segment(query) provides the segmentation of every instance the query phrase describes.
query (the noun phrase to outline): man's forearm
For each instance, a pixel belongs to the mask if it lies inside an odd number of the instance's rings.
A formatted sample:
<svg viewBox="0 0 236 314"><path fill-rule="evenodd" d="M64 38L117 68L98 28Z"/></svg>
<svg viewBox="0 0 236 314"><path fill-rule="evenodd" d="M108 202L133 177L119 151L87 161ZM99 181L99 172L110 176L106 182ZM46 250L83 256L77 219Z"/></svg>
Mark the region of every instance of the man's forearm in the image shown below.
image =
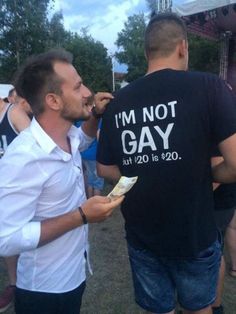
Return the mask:
<svg viewBox="0 0 236 314"><path fill-rule="evenodd" d="M110 183L115 184L118 182L121 176L120 170L119 170L118 166L114 165L107 166L99 163L98 161L97 163L97 171L99 176L102 177L110 182Z"/></svg>
<svg viewBox="0 0 236 314"><path fill-rule="evenodd" d="M224 161L219 164L212 167L212 170L213 180L215 182L228 184L226 183L232 183L236 182L236 169L229 167Z"/></svg>
<svg viewBox="0 0 236 314"><path fill-rule="evenodd" d="M75 210L75 211L56 217L51 218L41 222L41 232L38 247L42 246L52 241L61 236L67 232L76 228L83 224L82 218L78 210Z"/></svg>

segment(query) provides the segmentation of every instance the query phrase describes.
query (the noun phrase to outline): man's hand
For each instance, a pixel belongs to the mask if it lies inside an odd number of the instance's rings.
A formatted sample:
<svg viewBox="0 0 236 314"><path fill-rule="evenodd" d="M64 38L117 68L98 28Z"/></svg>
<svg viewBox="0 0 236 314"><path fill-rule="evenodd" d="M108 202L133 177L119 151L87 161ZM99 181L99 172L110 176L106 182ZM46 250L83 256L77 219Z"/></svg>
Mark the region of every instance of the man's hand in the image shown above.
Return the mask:
<svg viewBox="0 0 236 314"><path fill-rule="evenodd" d="M59 216L47 219L41 222L41 232L38 247L46 244L54 240L65 233L78 227L79 226L83 225L83 219L80 212L77 207L75 210ZM113 201L106 197L98 196L94 196L85 202L81 207L85 215L88 222L93 223L102 221L109 217L115 207L119 206L124 199L124 196L121 197ZM16 252L17 255L20 252Z"/></svg>
<svg viewBox="0 0 236 314"><path fill-rule="evenodd" d="M81 207L89 223L93 223L102 221L109 217L112 213L114 208L115 208L121 204L124 199L124 196L122 196L117 199L113 201L106 197L100 196L94 196L87 200Z"/></svg>
<svg viewBox="0 0 236 314"><path fill-rule="evenodd" d="M94 96L95 110L97 114L102 114L105 110L106 106L110 101L110 100L114 98L113 95L107 92L99 92Z"/></svg>

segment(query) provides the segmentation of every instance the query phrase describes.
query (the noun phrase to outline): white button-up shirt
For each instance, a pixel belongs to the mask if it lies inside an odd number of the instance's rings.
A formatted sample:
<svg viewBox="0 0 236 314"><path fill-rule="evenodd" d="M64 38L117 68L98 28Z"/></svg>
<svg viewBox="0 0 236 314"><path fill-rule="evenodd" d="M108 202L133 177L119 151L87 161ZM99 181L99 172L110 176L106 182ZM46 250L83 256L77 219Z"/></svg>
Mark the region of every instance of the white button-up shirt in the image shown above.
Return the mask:
<svg viewBox="0 0 236 314"><path fill-rule="evenodd" d="M20 254L17 270L17 287L27 290L58 293L72 290L79 286L85 279L85 260L84 255L87 245L87 226L82 226L70 231L44 246L37 248L40 236L40 221L70 212L79 207L86 199L80 152L87 148L91 143L93 139L87 136L82 129L72 126L68 134L71 145L72 154L68 154L59 147L55 143L44 131L34 118L30 126L25 130L13 141L0 161L0 255L5 256Z"/></svg>

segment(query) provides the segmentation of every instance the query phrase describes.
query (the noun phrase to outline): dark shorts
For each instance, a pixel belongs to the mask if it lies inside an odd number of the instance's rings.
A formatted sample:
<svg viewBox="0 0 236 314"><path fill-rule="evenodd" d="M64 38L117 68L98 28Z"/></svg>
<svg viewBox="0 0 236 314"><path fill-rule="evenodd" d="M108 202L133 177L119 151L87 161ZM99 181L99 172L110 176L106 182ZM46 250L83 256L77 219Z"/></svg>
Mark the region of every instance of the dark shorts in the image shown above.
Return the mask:
<svg viewBox="0 0 236 314"><path fill-rule="evenodd" d="M144 309L150 312L159 313L164 313L172 311L176 306L176 294L179 303L185 310L196 311L205 308L214 302L216 295L216 289L219 271L221 255L221 244L218 240L205 250L200 252L196 259L175 259L158 257L154 254L144 249L137 249L128 245L128 249L132 272L136 302Z"/></svg>
<svg viewBox="0 0 236 314"><path fill-rule="evenodd" d="M16 288L15 299L15 313L18 314L79 314L81 305L82 297L85 287L85 281L79 287L71 291L63 293L49 293L30 291L18 288Z"/></svg>

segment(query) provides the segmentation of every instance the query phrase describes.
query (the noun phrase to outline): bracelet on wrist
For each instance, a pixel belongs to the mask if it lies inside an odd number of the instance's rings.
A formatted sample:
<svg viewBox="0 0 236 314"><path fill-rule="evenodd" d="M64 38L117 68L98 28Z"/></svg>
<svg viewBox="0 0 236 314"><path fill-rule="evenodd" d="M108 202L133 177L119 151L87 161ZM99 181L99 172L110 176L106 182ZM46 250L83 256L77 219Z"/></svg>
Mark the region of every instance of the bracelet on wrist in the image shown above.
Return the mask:
<svg viewBox="0 0 236 314"><path fill-rule="evenodd" d="M103 114L99 114L96 112L96 108L95 105L94 105L91 110L93 116L97 119L98 119L102 118Z"/></svg>
<svg viewBox="0 0 236 314"><path fill-rule="evenodd" d="M78 207L78 209L80 213L83 223L83 224L87 224L88 223L87 218L81 207Z"/></svg>

